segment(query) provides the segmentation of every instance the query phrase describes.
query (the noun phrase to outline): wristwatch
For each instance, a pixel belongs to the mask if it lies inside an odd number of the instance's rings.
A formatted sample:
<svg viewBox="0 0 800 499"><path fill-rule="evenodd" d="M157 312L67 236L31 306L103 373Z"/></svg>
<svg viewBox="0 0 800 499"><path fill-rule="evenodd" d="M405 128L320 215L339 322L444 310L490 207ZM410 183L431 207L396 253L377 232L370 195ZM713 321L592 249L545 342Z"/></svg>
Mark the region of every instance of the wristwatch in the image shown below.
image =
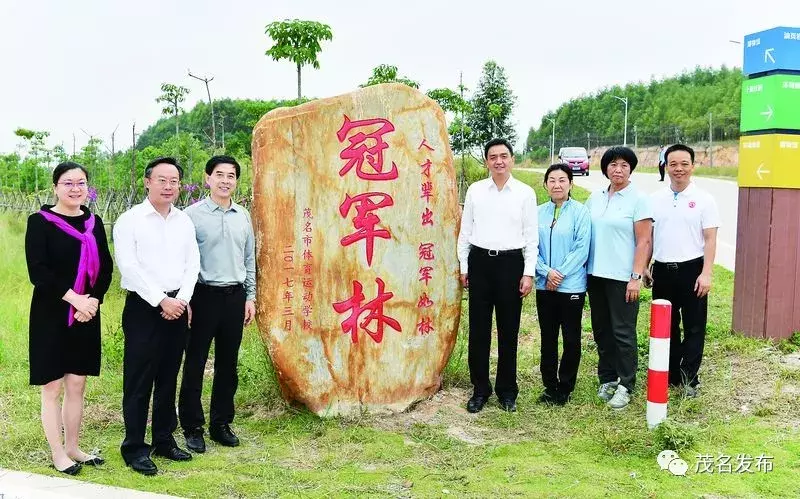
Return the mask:
<svg viewBox="0 0 800 499"><path fill-rule="evenodd" d="M642 275L637 273L633 272L630 277L633 280L642 280Z"/></svg>

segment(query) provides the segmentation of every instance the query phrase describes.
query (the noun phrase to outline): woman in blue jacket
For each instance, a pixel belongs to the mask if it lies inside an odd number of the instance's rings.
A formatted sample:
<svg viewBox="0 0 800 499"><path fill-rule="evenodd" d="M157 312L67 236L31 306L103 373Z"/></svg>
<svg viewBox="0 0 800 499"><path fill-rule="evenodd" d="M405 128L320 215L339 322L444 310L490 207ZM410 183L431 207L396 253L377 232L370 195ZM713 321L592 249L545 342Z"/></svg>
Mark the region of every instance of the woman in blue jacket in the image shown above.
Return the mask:
<svg viewBox="0 0 800 499"><path fill-rule="evenodd" d="M575 386L581 353L581 319L586 296L587 277L586 266L589 254L591 235L591 218L585 206L569 197L572 185L572 172L566 164L554 164L545 172L544 183L551 200L538 207L539 252L536 269L536 303L541 332L541 357L540 368L545 390L538 400L543 403L562 405L567 402ZM563 335L563 352L559 366L558 351L559 329Z"/></svg>

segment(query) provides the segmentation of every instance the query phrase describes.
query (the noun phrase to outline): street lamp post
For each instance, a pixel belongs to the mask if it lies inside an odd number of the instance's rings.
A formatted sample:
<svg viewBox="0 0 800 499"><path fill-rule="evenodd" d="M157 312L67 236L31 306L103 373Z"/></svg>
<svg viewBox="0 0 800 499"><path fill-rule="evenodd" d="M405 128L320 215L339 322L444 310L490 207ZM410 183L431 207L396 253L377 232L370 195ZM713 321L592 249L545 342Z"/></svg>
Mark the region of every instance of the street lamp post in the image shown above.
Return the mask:
<svg viewBox="0 0 800 499"><path fill-rule="evenodd" d="M624 117L624 146L627 146L627 131L628 109L628 97L621 97L614 95L611 97L613 97L623 102L625 106Z"/></svg>
<svg viewBox="0 0 800 499"><path fill-rule="evenodd" d="M555 128L555 119L545 118L547 121L551 122L552 126L551 146L550 147L550 164L552 165L554 162L554 150Z"/></svg>

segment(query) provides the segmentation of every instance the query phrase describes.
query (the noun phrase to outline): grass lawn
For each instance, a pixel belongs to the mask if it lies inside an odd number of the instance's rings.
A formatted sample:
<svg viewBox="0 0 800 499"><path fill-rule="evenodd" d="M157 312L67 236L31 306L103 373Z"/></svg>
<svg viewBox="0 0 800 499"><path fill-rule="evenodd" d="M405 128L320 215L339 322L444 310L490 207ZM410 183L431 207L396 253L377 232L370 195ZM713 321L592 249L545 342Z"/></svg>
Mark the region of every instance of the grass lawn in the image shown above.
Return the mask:
<svg viewBox="0 0 800 499"><path fill-rule="evenodd" d="M645 427L645 395L650 295L643 293L639 325L640 357L638 387L631 405L621 413L608 409L595 397L597 352L591 336L588 307L584 317L583 355L574 400L562 408L543 407L534 403L542 389L539 372L538 327L532 297L524 302L518 366L520 389L517 414L503 413L494 399L476 416L463 409L471 391L466 355L466 300L458 341L445 372L443 390L405 413L392 416L363 415L355 418L322 419L302 409L286 406L280 397L272 368L255 327L247 328L240 355L240 383L234 427L243 443L235 449L223 448L209 441L209 450L187 463L172 463L155 457L160 473L146 478L125 468L118 450L123 436L121 401L123 345L120 318L123 301L117 278L101 310L104 323L102 374L88 381L82 443L85 450L100 449L108 463L98 469L84 467L80 480L189 497L367 496L384 497L484 497L488 496L545 497L800 497L800 369L781 362L799 346L788 342L778 346L730 333L733 274L717 266L709 313L709 331L702 371L702 393L698 399L684 399L679 392L671 395L668 422L652 432ZM58 476L50 466L49 451L39 422L39 388L28 386L27 327L31 287L27 278L23 248L25 216L0 213L0 293L0 457L0 467ZM696 455L729 456L746 455L771 457L772 472L751 468L753 473L695 473ZM689 465L687 476L674 476L658 467L655 457L666 448L674 448ZM540 186L541 175L520 171L519 177ZM204 403L207 409L210 383L205 383Z"/></svg>
<svg viewBox="0 0 800 499"><path fill-rule="evenodd" d="M735 181L738 176L738 166L716 166L712 167L704 166L697 166L694 171L693 175L705 177L717 178ZM659 174L658 166L637 166L636 172Z"/></svg>

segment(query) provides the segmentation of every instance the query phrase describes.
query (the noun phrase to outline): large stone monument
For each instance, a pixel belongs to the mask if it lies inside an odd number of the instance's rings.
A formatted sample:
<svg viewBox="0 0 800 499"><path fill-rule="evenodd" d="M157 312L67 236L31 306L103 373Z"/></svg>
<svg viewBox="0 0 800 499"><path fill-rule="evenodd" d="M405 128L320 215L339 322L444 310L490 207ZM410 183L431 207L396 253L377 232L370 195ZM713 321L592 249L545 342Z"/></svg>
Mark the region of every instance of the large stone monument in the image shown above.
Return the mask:
<svg viewBox="0 0 800 499"><path fill-rule="evenodd" d="M459 208L454 166L443 112L437 103L404 84L383 84L289 108L279 108L263 116L253 131L254 202L252 209L256 233L258 279L257 323L276 370L283 395L289 401L302 403L319 415L401 411L436 392L456 338L462 300L456 246L459 218Z"/></svg>

